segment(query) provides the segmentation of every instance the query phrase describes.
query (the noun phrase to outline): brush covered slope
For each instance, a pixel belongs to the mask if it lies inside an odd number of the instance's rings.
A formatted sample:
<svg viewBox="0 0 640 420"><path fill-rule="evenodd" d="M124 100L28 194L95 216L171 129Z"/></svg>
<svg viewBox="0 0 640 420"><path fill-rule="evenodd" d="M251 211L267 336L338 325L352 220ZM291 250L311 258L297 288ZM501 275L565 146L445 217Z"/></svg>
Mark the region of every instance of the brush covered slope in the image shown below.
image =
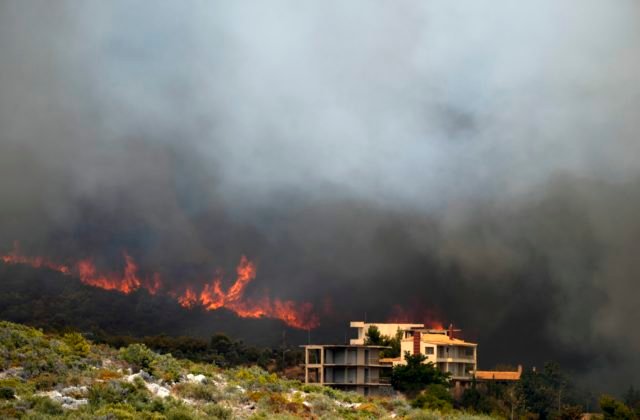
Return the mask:
<svg viewBox="0 0 640 420"><path fill-rule="evenodd" d="M156 354L140 343L119 349L87 341L81 334L48 335L37 329L0 320L0 418L137 419L216 419L250 418L254 419L289 418L483 418L451 410L442 412L415 409L402 397L366 397L322 387L305 385L297 381L285 379L254 366L229 369L174 358L169 354Z"/></svg>
<svg viewBox="0 0 640 420"><path fill-rule="evenodd" d="M0 319L26 324L52 331L70 328L97 334L143 336L165 334L175 336L186 335L208 339L213 331L226 333L253 345L266 346L279 346L282 331L286 331L287 339L292 343L305 343L307 338L307 331L291 328L280 320L267 318L242 318L224 308L209 312L200 306L189 309L182 307L175 299L165 295L153 296L143 289L127 294L112 290L105 290L84 284L78 279L47 268L35 268L28 265L14 264L4 264L0 259Z"/></svg>

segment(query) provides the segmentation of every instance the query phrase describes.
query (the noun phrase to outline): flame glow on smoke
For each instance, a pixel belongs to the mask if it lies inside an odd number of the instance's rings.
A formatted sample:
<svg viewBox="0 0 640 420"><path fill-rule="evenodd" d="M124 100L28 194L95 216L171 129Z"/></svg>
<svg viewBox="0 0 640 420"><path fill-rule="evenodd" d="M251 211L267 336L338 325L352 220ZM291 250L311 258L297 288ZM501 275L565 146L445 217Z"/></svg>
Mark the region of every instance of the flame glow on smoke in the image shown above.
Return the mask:
<svg viewBox="0 0 640 420"><path fill-rule="evenodd" d="M439 330L444 330L444 324L440 321L438 319L433 311L418 307L413 305L409 308L398 305L393 305L389 316L387 317L386 322L393 323L410 323L421 322L428 328Z"/></svg>
<svg viewBox="0 0 640 420"><path fill-rule="evenodd" d="M236 269L236 281L224 292L222 286L222 276L219 270L212 282L204 284L199 291L192 286L188 286L184 290L178 291L166 288L157 272L142 278L138 274L138 267L132 257L124 251L124 268L122 274L100 272L91 259L80 260L70 265L59 264L43 257L32 257L21 255L16 244L12 252L0 257L5 264L25 264L37 268L47 268L68 275L77 275L83 284L103 289L129 294L142 288L152 295L162 292L176 299L181 306L189 309L198 306L210 311L225 308L244 318L259 318L263 317L279 319L294 328L305 329L316 328L319 324L318 316L314 314L312 303L298 303L288 300L272 299L267 296L258 299L244 298L246 288L256 277L256 266L243 255Z"/></svg>

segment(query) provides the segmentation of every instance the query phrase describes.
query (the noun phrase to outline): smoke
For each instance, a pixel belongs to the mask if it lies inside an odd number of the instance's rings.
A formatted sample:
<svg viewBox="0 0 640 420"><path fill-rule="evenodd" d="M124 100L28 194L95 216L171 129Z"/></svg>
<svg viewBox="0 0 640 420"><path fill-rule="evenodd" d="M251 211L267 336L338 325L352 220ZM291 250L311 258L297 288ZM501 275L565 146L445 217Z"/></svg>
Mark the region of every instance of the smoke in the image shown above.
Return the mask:
<svg viewBox="0 0 640 420"><path fill-rule="evenodd" d="M62 259L92 256L105 266L120 258L125 247L143 267L160 270L166 278L188 282L223 265L229 273L242 253L257 261L259 275L252 287L286 299L310 300L331 326L354 318L385 319L396 305L454 321L480 343L480 364L503 362L538 364L553 358L604 386L621 389L640 373L635 356L640 349L636 287L640 269L635 249L640 233L639 153L640 57L639 9L636 1L543 1L528 5L505 2L341 2L210 3L195 1L148 4L121 1L98 3L3 1L0 6L0 246L8 249L19 239L24 249Z"/></svg>

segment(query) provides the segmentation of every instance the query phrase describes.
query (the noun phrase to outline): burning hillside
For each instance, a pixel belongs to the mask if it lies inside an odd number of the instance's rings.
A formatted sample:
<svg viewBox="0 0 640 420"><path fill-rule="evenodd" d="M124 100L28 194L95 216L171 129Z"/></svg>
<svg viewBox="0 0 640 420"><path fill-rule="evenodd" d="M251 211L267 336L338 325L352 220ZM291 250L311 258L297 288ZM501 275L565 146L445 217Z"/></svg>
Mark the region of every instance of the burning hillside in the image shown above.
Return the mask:
<svg viewBox="0 0 640 420"><path fill-rule="evenodd" d="M101 272L91 259L82 259L70 264L61 264L41 256L27 256L20 253L16 243L13 251L0 257L5 264L23 264L38 268L47 268L66 275L78 277L83 284L102 289L128 294L142 289L154 296L161 293L174 298L183 308L192 308L199 306L209 311L225 308L244 318L272 318L281 320L291 327L301 329L311 329L319 326L319 319L313 311L313 305L307 302L299 303L288 300L273 299L265 295L258 299L249 298L245 296L246 287L256 278L256 266L246 256L242 256L236 270L236 279L226 291L223 290L223 280L221 271L217 269L215 278L198 289L191 285L179 290L166 287L158 271L146 276L140 276L137 263L127 252L123 252L124 266L122 273L108 272Z"/></svg>

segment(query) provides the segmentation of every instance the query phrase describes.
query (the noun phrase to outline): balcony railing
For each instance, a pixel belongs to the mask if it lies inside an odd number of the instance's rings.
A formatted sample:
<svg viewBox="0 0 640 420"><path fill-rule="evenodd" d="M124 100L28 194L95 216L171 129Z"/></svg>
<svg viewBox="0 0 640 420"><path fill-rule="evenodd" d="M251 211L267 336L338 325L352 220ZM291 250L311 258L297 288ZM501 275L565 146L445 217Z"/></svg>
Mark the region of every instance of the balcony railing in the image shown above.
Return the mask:
<svg viewBox="0 0 640 420"><path fill-rule="evenodd" d="M324 362L325 365L333 365L356 366L380 366L381 364L379 358L370 358L368 359L364 359L363 361L338 359L330 360L325 359Z"/></svg>

